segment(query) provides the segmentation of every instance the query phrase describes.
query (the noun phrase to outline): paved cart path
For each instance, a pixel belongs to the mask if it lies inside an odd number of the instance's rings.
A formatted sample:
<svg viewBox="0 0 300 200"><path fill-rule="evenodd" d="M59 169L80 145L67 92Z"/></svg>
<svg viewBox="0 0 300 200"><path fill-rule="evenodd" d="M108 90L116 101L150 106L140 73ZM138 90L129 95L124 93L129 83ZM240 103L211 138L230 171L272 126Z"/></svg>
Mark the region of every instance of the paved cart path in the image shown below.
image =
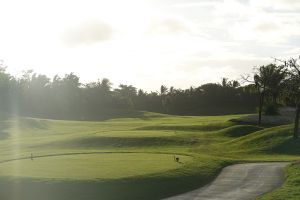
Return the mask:
<svg viewBox="0 0 300 200"><path fill-rule="evenodd" d="M283 183L284 179L283 168L289 163L281 162L269 162L267 163L258 163L238 164L226 167L221 172L215 180L211 183L199 189L176 196L166 199L169 200L251 200L256 198L256 197L273 190L279 187Z"/></svg>

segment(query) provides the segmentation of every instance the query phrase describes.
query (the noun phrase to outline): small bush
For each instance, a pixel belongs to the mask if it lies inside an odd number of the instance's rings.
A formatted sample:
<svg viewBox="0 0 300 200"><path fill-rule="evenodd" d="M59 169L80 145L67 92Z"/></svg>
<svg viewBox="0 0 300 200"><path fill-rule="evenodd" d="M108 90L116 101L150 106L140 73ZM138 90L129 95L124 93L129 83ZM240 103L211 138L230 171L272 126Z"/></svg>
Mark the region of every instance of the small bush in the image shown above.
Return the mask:
<svg viewBox="0 0 300 200"><path fill-rule="evenodd" d="M263 111L265 115L278 115L279 113L278 105L272 103L268 103L270 104L266 104L263 108Z"/></svg>

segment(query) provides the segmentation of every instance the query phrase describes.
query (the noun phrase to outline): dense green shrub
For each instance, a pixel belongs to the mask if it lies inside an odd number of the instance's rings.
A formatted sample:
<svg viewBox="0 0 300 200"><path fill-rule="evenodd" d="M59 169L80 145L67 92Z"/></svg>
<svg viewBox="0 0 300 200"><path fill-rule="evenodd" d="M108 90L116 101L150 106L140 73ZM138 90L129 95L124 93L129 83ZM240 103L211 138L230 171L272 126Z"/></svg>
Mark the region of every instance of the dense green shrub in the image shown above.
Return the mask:
<svg viewBox="0 0 300 200"><path fill-rule="evenodd" d="M279 108L278 110L279 106L276 104L272 103L268 103L263 107L263 111L265 115L278 115L279 113Z"/></svg>

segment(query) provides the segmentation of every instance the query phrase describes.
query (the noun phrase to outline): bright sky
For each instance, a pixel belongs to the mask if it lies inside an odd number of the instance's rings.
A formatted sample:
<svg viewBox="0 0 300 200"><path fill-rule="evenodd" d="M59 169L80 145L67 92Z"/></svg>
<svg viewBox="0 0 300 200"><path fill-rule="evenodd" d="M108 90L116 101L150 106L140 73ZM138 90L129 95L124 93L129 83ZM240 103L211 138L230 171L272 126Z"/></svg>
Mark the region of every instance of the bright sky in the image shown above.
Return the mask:
<svg viewBox="0 0 300 200"><path fill-rule="evenodd" d="M253 66L267 64L273 61L270 57L290 57L300 54L300 0L294 0L77 0L53 0L49 1L31 0L0 0L0 57L8 67L9 72L18 75L25 69L33 69L35 72L45 74L51 77L57 74L62 75L72 72L81 77L81 81L85 83L106 77L110 79L116 88L120 83L129 84L148 90L158 90L161 84L184 88L195 86L208 82L219 82L222 76L237 80L241 75L251 72Z"/></svg>

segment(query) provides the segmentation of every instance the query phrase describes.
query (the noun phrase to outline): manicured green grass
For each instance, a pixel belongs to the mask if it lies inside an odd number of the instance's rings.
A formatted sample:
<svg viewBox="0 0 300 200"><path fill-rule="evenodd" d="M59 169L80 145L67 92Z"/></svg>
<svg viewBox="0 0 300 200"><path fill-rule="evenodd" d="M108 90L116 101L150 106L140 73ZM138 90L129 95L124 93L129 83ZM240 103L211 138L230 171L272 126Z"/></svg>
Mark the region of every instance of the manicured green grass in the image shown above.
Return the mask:
<svg viewBox="0 0 300 200"><path fill-rule="evenodd" d="M147 174L157 173L179 168L193 159L191 157L182 155L178 156L180 158L179 162L174 162L174 156L170 154L133 153L106 153L98 154L93 154L60 155L30 159L18 160L0 164L0 176L23 177L27 177L43 179L56 179L79 180L95 180L100 179L104 180L124 178L134 176L139 176Z"/></svg>
<svg viewBox="0 0 300 200"><path fill-rule="evenodd" d="M23 200L36 199L75 199L160 199L200 187L213 179L223 167L234 163L260 161L292 161L300 158L299 142L292 139L292 125L269 127L259 127L255 125L241 125L234 123L231 119L241 118L241 115L192 117L188 116L173 116L146 112L141 114L136 118L120 118L96 122L78 121L67 121L27 118L14 118L0 122L0 199L12 199L10 192L17 184L18 188L14 195L21 195ZM174 161L174 154L180 157L180 164ZM32 153L35 157L33 161L29 160ZM5 162L12 159L24 158L20 160ZM287 175L294 172L287 169Z"/></svg>

